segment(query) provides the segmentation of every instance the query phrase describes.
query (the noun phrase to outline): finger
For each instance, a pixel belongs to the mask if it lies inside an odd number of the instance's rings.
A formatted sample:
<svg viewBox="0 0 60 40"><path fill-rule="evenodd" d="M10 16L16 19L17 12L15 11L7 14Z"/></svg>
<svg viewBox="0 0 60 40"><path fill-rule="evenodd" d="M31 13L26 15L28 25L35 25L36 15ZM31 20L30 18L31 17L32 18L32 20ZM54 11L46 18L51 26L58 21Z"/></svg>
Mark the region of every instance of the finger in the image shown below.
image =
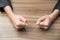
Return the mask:
<svg viewBox="0 0 60 40"><path fill-rule="evenodd" d="M22 19L23 20L19 20L27 26L28 24L27 20L22 21L24 20Z"/></svg>
<svg viewBox="0 0 60 40"><path fill-rule="evenodd" d="M44 29L48 29L48 25L49 27L48 22L49 21L44 21L46 22L41 22L40 25L41 27L39 28Z"/></svg>
<svg viewBox="0 0 60 40"><path fill-rule="evenodd" d="M42 23L45 19L45 17L43 17L39 19L38 20L36 24L40 24L41 21Z"/></svg>
<svg viewBox="0 0 60 40"><path fill-rule="evenodd" d="M21 21L17 20L19 21L16 21L16 25L25 25L25 23Z"/></svg>
<svg viewBox="0 0 60 40"><path fill-rule="evenodd" d="M26 25L26 23L25 22L21 22L20 20L20 25Z"/></svg>
<svg viewBox="0 0 60 40"><path fill-rule="evenodd" d="M19 17L20 21L25 22L27 22L27 20L23 17L21 16Z"/></svg>
<svg viewBox="0 0 60 40"><path fill-rule="evenodd" d="M25 27L20 25L16 25L15 27L17 30L21 30L22 28L26 28Z"/></svg>
<svg viewBox="0 0 60 40"><path fill-rule="evenodd" d="M46 19L45 23L44 21L45 25L49 25L49 19Z"/></svg>
<svg viewBox="0 0 60 40"><path fill-rule="evenodd" d="M41 22L40 25L48 25L48 22Z"/></svg>
<svg viewBox="0 0 60 40"><path fill-rule="evenodd" d="M44 25L44 22L42 22L38 24L43 25Z"/></svg>
<svg viewBox="0 0 60 40"><path fill-rule="evenodd" d="M45 26L44 29L48 29L48 26Z"/></svg>

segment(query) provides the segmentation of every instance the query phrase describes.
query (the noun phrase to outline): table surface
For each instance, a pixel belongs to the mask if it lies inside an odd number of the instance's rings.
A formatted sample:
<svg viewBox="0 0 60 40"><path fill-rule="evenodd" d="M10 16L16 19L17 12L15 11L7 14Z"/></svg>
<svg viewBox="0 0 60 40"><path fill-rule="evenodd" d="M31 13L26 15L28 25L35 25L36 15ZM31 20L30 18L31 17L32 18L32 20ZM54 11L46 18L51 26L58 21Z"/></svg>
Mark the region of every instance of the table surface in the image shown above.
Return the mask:
<svg viewBox="0 0 60 40"><path fill-rule="evenodd" d="M28 21L29 25L25 28L27 30L23 31L17 31L12 24L6 14L0 14L1 15L0 18L0 40L60 40L60 18L59 16L55 22L54 22L49 30L50 31L45 31L39 30L37 25L35 24L38 19L39 18L44 15L46 15L50 14L57 1L53 0L52 1L48 0L12 0L13 5L15 14L17 15L21 15L25 17Z"/></svg>

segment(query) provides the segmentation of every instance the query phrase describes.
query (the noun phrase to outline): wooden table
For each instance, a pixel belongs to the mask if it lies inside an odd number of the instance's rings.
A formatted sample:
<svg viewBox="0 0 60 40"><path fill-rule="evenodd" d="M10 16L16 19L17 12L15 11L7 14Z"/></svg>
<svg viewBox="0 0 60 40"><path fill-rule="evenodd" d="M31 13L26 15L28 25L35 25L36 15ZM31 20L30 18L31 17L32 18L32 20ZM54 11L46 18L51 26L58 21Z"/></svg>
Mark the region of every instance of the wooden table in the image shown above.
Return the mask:
<svg viewBox="0 0 60 40"><path fill-rule="evenodd" d="M16 15L21 15L25 17L28 21L29 25L26 27L26 31L20 31L20 32L15 30L15 29L11 23L9 19L6 15L7 14L1 14L0 19L0 40L60 40L60 18L59 16L55 22L54 22L49 31L45 31L39 30L37 25L35 24L38 19L39 18L44 15L46 15L50 14L57 1L55 0L14 0L12 1L14 9Z"/></svg>

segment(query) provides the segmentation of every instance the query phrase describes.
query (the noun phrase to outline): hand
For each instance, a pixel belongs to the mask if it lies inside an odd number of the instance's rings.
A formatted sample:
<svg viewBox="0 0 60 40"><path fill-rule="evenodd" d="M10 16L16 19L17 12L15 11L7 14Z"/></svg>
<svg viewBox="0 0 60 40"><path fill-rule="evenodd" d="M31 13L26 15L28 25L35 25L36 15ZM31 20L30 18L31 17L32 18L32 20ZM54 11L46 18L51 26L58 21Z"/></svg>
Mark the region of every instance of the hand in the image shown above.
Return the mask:
<svg viewBox="0 0 60 40"><path fill-rule="evenodd" d="M39 25L40 28L44 29L48 29L49 25L51 24L52 20L49 15L45 15L47 16L44 16L38 19L37 23L35 24Z"/></svg>
<svg viewBox="0 0 60 40"><path fill-rule="evenodd" d="M13 25L14 23L15 28L18 29L24 28L27 24L28 26L27 21L24 17L17 15L16 14L12 20L11 18Z"/></svg>

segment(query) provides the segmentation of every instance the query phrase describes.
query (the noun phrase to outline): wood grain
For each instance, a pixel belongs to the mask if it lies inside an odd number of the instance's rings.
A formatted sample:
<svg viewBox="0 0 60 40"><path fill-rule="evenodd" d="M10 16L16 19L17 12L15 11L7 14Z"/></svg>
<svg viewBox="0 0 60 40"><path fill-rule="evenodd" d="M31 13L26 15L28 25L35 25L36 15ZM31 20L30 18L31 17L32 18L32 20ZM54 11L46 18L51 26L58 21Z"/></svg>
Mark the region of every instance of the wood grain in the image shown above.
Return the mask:
<svg viewBox="0 0 60 40"><path fill-rule="evenodd" d="M16 15L21 15L25 17L28 21L29 25L26 27L26 31L21 32L23 31L20 32L15 30L15 28L14 28L6 14L0 14L1 15L0 18L0 40L60 40L60 18L59 16L55 22L54 22L49 31L45 31L39 30L37 25L35 24L38 19L39 18L44 15L46 15L50 14L54 7L57 1L58 0L12 0L13 8L14 6L14 11Z"/></svg>

